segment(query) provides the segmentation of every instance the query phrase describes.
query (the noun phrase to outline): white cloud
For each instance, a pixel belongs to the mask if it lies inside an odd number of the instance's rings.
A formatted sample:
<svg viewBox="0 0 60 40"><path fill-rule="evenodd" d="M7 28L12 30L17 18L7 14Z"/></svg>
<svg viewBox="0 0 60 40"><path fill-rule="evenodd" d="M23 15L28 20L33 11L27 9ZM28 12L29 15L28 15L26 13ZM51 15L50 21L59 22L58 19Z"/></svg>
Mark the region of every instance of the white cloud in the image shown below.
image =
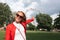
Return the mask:
<svg viewBox="0 0 60 40"><path fill-rule="evenodd" d="M0 0L1 3L5 3L5 0Z"/></svg>
<svg viewBox="0 0 60 40"><path fill-rule="evenodd" d="M51 15L52 19L53 19L52 24L54 24L54 20L57 18L59 13L54 13L56 14Z"/></svg>
<svg viewBox="0 0 60 40"><path fill-rule="evenodd" d="M40 9L37 7L39 7L37 2L32 2L26 9L27 11L28 9L27 14L30 14L30 16L34 15L32 16L36 15L37 11L36 10Z"/></svg>
<svg viewBox="0 0 60 40"><path fill-rule="evenodd" d="M49 0L40 0L40 2L44 4L49 2L47 1Z"/></svg>
<svg viewBox="0 0 60 40"><path fill-rule="evenodd" d="M36 5L37 6L36 4L38 4L39 5L39 8L38 7L36 7L37 9L40 9L40 12L43 12L48 14L57 13L58 11L60 11L60 6L59 5L60 5L60 0L0 0L0 2L3 2L3 3L6 2L7 4L9 4L10 7L11 7L11 9L13 9L13 10L20 10L20 8L19 7L20 7L20 5L24 4L24 6L28 7L27 6L30 6L30 5L33 6L33 5ZM19 7L17 7L17 4L20 4ZM35 6L31 8L35 8ZM16 8L14 8L16 6ZM16 3L18 3L16 4ZM14 5L14 7L13 6ZM28 5L26 6L26 5ZM34 3L35 2L35 3ZM31 4L32 4L32 5Z"/></svg>
<svg viewBox="0 0 60 40"><path fill-rule="evenodd" d="M18 10L23 11L24 9L24 4L19 2L17 4L17 2L11 6L12 11L20 11Z"/></svg>
<svg viewBox="0 0 60 40"><path fill-rule="evenodd" d="M36 2L32 2L27 8L37 9L38 7L38 3Z"/></svg>
<svg viewBox="0 0 60 40"><path fill-rule="evenodd" d="M56 13L52 15L51 16L54 21L58 16L58 13Z"/></svg>

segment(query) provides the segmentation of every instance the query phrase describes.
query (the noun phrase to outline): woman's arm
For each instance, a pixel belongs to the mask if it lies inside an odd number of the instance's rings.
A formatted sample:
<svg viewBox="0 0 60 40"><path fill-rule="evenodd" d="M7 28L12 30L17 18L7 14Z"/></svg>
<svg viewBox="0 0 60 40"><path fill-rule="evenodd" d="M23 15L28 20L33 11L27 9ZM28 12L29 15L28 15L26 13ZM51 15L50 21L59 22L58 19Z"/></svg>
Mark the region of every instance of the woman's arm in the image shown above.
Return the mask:
<svg viewBox="0 0 60 40"><path fill-rule="evenodd" d="M28 24L32 22L33 20L34 22L34 17L31 18L33 19L30 19L26 20L26 24Z"/></svg>
<svg viewBox="0 0 60 40"><path fill-rule="evenodd" d="M10 40L10 34L9 25L8 27L7 25L6 30L5 40Z"/></svg>

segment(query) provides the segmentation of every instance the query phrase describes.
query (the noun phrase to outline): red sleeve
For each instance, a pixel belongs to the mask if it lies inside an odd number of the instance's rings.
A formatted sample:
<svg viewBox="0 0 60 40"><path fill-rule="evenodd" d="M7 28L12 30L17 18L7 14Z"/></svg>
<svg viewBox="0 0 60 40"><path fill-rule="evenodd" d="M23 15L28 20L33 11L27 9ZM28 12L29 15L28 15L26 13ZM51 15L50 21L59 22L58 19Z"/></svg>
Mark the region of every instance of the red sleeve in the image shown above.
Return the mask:
<svg viewBox="0 0 60 40"><path fill-rule="evenodd" d="M10 34L9 25L8 27L7 25L6 30L5 40L10 40Z"/></svg>
<svg viewBox="0 0 60 40"><path fill-rule="evenodd" d="M28 24L33 21L35 20L33 18L31 19L26 20L26 24Z"/></svg>

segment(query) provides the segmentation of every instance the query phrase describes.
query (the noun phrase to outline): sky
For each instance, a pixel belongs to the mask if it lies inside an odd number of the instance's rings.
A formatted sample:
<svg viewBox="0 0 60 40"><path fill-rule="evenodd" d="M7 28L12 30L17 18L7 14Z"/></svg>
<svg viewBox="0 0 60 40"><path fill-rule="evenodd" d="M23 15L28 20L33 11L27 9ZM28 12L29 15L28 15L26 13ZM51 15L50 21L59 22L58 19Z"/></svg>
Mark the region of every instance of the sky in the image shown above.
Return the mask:
<svg viewBox="0 0 60 40"><path fill-rule="evenodd" d="M28 16L27 17L31 18L32 16L36 16L36 14L40 12L43 13L49 14L53 19L53 20L57 17L58 13L60 10L60 0L0 0L0 2L5 3L7 3L10 7L13 12L16 11L21 11L26 12L24 13Z"/></svg>

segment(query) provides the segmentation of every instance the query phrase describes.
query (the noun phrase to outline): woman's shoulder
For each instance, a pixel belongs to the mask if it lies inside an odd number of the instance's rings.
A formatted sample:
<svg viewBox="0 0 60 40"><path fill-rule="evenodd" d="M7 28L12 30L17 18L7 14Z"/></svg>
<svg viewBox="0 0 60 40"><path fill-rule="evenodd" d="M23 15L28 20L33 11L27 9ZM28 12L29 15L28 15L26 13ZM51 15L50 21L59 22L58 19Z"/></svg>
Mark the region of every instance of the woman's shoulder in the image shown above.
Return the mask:
<svg viewBox="0 0 60 40"><path fill-rule="evenodd" d="M10 24L6 25L9 26L13 25L13 23L12 23Z"/></svg>
<svg viewBox="0 0 60 40"><path fill-rule="evenodd" d="M12 24L13 26L12 22L11 24L9 24L5 27L8 29L12 28Z"/></svg>
<svg viewBox="0 0 60 40"><path fill-rule="evenodd" d="M6 27L6 29L12 31L16 29L16 28L12 22L10 25L9 23Z"/></svg>

